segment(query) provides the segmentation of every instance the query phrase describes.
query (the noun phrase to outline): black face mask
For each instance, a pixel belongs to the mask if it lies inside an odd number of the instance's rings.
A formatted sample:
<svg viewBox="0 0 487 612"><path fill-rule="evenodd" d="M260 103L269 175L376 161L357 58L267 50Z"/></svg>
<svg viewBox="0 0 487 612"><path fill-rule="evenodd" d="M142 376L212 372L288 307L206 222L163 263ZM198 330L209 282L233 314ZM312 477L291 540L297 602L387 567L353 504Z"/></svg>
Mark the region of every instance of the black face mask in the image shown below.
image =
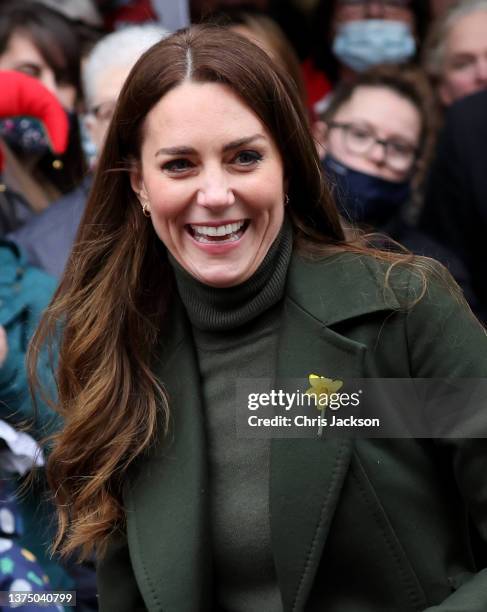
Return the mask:
<svg viewBox="0 0 487 612"><path fill-rule="evenodd" d="M32 117L17 117L19 116L0 120L0 136L15 153L40 155L41 156L49 151L49 142L40 120Z"/></svg>
<svg viewBox="0 0 487 612"><path fill-rule="evenodd" d="M25 116L16 116L0 120L0 136L14 152L25 156L34 155L42 157L50 152L50 143L44 127L41 121L35 117ZM76 113L65 110L71 130L76 120Z"/></svg>
<svg viewBox="0 0 487 612"><path fill-rule="evenodd" d="M379 227L386 224L399 214L400 208L409 200L411 193L410 180L395 182L370 175L351 169L330 155L326 155L323 164L325 174L331 182L337 204L341 214L355 224L365 224L375 227Z"/></svg>

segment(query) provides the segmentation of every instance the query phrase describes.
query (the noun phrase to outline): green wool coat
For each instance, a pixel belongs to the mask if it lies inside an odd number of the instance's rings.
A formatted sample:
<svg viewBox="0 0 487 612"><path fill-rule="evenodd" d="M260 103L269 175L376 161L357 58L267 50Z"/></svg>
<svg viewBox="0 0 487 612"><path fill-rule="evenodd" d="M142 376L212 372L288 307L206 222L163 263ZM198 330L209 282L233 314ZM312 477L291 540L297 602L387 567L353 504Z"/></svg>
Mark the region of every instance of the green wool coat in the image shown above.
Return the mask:
<svg viewBox="0 0 487 612"><path fill-rule="evenodd" d="M472 551L472 532L480 540L487 541L487 442L483 439L436 440L420 439L273 439L271 443L270 518L272 548L284 612L487 612L487 570L477 566ZM294 256L289 270L276 367L277 377L306 378L311 372L337 379L379 377L404 378L478 378L487 376L487 338L485 332L442 282L432 280L423 299L409 309L400 307L419 291L418 284L404 267L393 273L389 289L384 287L384 266L373 259L348 253L331 256L315 264ZM100 612L181 612L214 611L209 505L203 409L196 354L192 344L190 328L181 307L173 307L171 333L159 355L158 375L168 388L173 418L170 436L158 442L132 473L124 492L128 532L113 539L106 556L98 565Z"/></svg>

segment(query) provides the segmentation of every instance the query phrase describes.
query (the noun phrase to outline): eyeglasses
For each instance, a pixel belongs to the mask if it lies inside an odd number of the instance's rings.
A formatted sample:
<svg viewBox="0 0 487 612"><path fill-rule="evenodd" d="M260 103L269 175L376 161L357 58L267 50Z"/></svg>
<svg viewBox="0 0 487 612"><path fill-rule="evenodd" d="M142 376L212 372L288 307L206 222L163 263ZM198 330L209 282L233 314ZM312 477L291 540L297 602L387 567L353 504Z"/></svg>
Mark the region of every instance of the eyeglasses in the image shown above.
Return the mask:
<svg viewBox="0 0 487 612"><path fill-rule="evenodd" d="M353 154L361 156L366 156L377 143L383 146L385 157L385 163L393 170L399 172L404 172L411 169L418 155L418 148L410 143L396 138L386 139L382 139L378 138L376 132L371 126L365 124L332 122L327 126L331 129L340 129L342 132L344 145L347 151Z"/></svg>
<svg viewBox="0 0 487 612"><path fill-rule="evenodd" d="M93 115L97 120L109 123L113 115L116 105L116 101L108 100L90 108L88 114Z"/></svg>

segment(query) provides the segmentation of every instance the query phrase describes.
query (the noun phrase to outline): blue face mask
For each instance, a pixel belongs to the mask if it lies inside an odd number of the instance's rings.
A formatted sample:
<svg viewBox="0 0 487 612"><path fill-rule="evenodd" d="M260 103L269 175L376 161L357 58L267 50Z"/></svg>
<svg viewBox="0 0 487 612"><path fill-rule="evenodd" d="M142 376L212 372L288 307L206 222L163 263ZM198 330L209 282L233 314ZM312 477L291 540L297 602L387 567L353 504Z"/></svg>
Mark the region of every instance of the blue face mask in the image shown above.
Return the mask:
<svg viewBox="0 0 487 612"><path fill-rule="evenodd" d="M373 66L385 63L403 63L413 57L416 51L416 43L409 26L403 22L397 21L377 19L369 19L344 23L338 30L333 43L333 52L340 62L357 72L362 72Z"/></svg>
<svg viewBox="0 0 487 612"><path fill-rule="evenodd" d="M100 153L97 146L93 141L86 126L84 121L82 119L79 123L81 146L84 154L85 160L87 164L90 169L94 169L97 160Z"/></svg>
<svg viewBox="0 0 487 612"><path fill-rule="evenodd" d="M341 214L355 224L364 224L375 228L379 228L389 222L398 214L400 209L409 199L411 194L410 181L394 182L353 170L343 164L328 154L323 161L325 174L331 183L332 191Z"/></svg>

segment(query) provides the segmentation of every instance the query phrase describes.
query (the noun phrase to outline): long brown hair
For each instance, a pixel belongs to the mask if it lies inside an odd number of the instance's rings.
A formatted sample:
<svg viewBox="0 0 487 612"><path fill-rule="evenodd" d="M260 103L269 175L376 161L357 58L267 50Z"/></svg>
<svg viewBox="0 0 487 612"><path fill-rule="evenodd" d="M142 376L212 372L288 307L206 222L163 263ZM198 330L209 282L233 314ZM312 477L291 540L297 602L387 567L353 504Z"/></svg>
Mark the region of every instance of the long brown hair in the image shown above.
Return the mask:
<svg viewBox="0 0 487 612"><path fill-rule="evenodd" d="M263 122L276 142L284 161L289 195L289 210L298 244L306 245L308 252L348 248L336 209L323 180L319 160L297 89L279 67L274 66L265 52L240 35L214 26L196 26L163 40L143 55L132 70L122 90L109 130L76 242L62 281L34 339L29 368L34 371L36 350L48 340L58 353L58 390L57 409L65 419L65 426L54 438L47 469L59 516L59 529L55 548L66 554L80 547L84 557L94 548L102 554L111 532L124 524L121 490L129 467L167 427L170 406L161 382L152 374L151 365L157 342L164 343L164 328L174 284L165 249L144 215L130 184L129 171L134 161L139 159L145 119L152 107L168 92L186 80L223 83L232 88Z"/></svg>

